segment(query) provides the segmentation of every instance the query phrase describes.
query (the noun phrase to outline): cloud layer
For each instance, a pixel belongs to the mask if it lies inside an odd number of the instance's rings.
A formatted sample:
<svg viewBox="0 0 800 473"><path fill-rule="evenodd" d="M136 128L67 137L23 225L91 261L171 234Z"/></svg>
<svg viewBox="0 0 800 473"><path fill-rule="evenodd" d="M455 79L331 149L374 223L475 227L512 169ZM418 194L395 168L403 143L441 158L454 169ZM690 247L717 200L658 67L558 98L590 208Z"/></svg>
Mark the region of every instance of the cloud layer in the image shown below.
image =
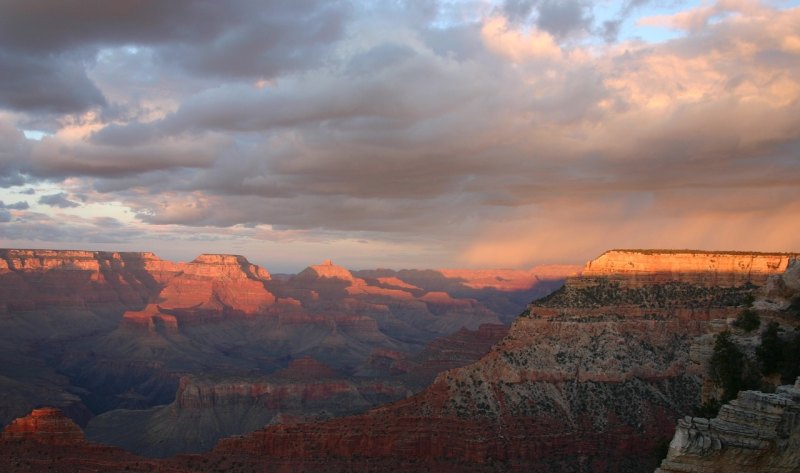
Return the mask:
<svg viewBox="0 0 800 473"><path fill-rule="evenodd" d="M104 225L118 242L168 241L186 231L257 244L280 241L284 252L310 244L337 249L362 265L425 266L524 266L535 262L584 260L609 247L689 247L719 249L800 250L797 203L800 197L800 9L780 9L765 3L726 0L659 15L634 17L648 1L622 2L612 17L601 17L590 2L511 1L487 3L278 1L194 2L66 2L27 0L0 5L0 69L10 72L0 77L0 185L31 208L0 206L0 244L24 246L28 229L42 242L101 243ZM659 42L617 38L622 24L676 30L676 38ZM358 259L366 243L398 254ZM41 140L27 139L23 129L46 133ZM56 211L75 217L57 226Z"/></svg>

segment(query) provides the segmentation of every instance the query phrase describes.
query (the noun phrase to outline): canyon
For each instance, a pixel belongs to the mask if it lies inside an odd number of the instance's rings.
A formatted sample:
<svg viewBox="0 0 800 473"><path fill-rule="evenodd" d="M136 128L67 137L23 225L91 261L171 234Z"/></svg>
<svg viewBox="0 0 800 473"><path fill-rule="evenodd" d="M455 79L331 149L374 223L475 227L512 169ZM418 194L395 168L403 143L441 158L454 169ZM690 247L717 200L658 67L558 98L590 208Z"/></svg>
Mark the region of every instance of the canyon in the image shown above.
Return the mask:
<svg viewBox="0 0 800 473"><path fill-rule="evenodd" d="M472 271L462 270L458 279L435 271L426 271L427 280L408 282L400 276L389 278L356 275L329 261L310 267L294 276L274 279L267 270L238 255L201 255L187 263L165 261L150 253L0 249L0 351L6 361L0 369L0 422L4 425L40 406L57 407L85 429L90 439L119 445L141 454L163 456L209 449L222 436L249 432L274 421L321 419L363 411L370 407L403 398L426 387L440 370L475 361L508 331L501 321L513 318L530 298L558 287L565 276L581 269L569 266L527 271L480 272L483 282L475 288L466 283ZM324 360L327 375L316 377L285 376L303 366ZM205 401L197 405L185 401L189 393L197 391ZM151 430L168 416L175 421Z"/></svg>
<svg viewBox="0 0 800 473"><path fill-rule="evenodd" d="M447 303L466 311L469 323L444 338L431 337L414 355L391 347L371 350L359 363L320 364L316 348L262 377L212 380L194 377L178 377L179 397L161 410L195 409L242 397L244 393L274 393L259 400L265 406L282 406L281 388L291 392L306 370L320 383L337 380L338 373L381 373L388 382L379 388L343 382L339 406L346 406L364 392L380 392L431 382L427 388L359 414L343 417L279 415L262 429L218 441L210 452L154 461L124 453L114 465L120 472L125 468L142 471L350 471L653 471L661 460L658 446L677 435L673 441L663 471L679 471L684 457L726 435L726 426L754 418L747 412L766 411L763 417L773 423L780 410L795 412L782 387L777 395L740 394L740 400L721 412L722 423L686 419L700 403L707 388L704 341L730 326L739 312L752 304L764 321L778 321L792 331L799 323L791 311L797 301L792 278L780 276L796 270L796 255L725 252L613 250L588 263L580 275L569 276L562 288L530 303L509 328L481 316L488 306L462 302L457 294L438 295L436 286L420 289L427 274L404 278L399 271L350 272L351 280L337 269L322 268L334 277L324 277L313 267L295 283L265 287L276 297L271 309L290 298L322 311L334 301L387 293L367 287L410 293L392 300L427 302L430 311L408 318L412 325L431 316L448 315ZM109 459L102 446L81 439L85 455L70 454L61 447L50 447L65 463ZM177 319L178 334L157 326L136 328L144 339L171 340L197 329L193 324L184 325ZM31 440L4 436L0 449L16 462ZM389 327L404 328L388 302L389 312L373 319L382 334ZM230 312L235 320L252 320L246 313ZM300 397L312 401L318 397L310 388ZM322 279L317 292L307 282ZM469 285L486 279L477 274Z"/></svg>

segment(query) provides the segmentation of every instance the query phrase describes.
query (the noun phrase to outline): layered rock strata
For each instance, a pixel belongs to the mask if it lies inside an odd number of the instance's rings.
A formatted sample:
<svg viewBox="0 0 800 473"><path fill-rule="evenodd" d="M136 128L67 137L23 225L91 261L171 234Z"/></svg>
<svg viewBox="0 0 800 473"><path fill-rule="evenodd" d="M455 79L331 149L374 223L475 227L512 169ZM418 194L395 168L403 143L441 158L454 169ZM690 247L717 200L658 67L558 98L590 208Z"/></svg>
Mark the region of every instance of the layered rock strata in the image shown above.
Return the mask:
<svg viewBox="0 0 800 473"><path fill-rule="evenodd" d="M251 264L243 256L203 254L191 262L179 265L180 272L170 279L158 295L156 302L139 311L128 311L123 316L123 326L134 329L140 328L151 334L161 329L162 333L176 335L181 326L204 323L238 315L246 316L265 312L277 299L266 288L263 282L271 280L269 273L261 267Z"/></svg>
<svg viewBox="0 0 800 473"><path fill-rule="evenodd" d="M164 457L182 453L207 451L220 439L226 436L251 432L268 424L282 423L284 419L312 421L362 412L371 407L403 398L410 394L405 386L397 381L374 379L348 379L326 365L309 357L291 361L288 367L266 377L233 377L185 376L181 378L174 403L145 410L115 410L94 418L87 428L87 437L96 442L116 445L135 453L151 457Z"/></svg>
<svg viewBox="0 0 800 473"><path fill-rule="evenodd" d="M0 256L0 313L53 308L64 309L94 309L136 307L144 306L151 298L159 292L162 286L179 272L179 265L161 260L152 253L103 252L95 251L39 250L2 249Z"/></svg>
<svg viewBox="0 0 800 473"><path fill-rule="evenodd" d="M661 464L655 473L713 473L727 471L762 473L784 473L800 471L800 377L794 385L780 386L775 393L769 394L756 391L741 391L737 398L722 407L717 417L713 419L687 417L680 419L666 459Z"/></svg>
<svg viewBox="0 0 800 473"><path fill-rule="evenodd" d="M791 261L800 255L793 253L722 252L714 251L663 250L610 250L587 264L582 273L587 282L596 277L625 280L627 285L666 282L681 282L722 287L731 287L746 284L763 285L770 275L783 273Z"/></svg>

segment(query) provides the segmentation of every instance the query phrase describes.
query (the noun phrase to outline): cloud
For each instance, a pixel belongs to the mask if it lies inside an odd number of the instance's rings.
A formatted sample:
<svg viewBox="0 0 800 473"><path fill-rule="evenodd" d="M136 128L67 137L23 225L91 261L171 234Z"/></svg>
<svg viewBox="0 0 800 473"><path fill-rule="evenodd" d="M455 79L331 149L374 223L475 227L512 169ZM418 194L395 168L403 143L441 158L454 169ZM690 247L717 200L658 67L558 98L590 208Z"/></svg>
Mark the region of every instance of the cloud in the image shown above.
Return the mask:
<svg viewBox="0 0 800 473"><path fill-rule="evenodd" d="M56 194L41 196L37 203L53 207L64 208L73 208L81 206L77 203L68 199L66 193L58 193Z"/></svg>
<svg viewBox="0 0 800 473"><path fill-rule="evenodd" d="M81 112L94 106L100 106L106 104L102 93L88 78L80 57L61 56L55 57L41 57L0 50L0 70L4 71L0 78L0 107L37 112L68 113Z"/></svg>
<svg viewBox="0 0 800 473"><path fill-rule="evenodd" d="M29 208L29 204L25 201L20 201L10 204L6 204L0 200L0 209L17 210L25 210Z"/></svg>
<svg viewBox="0 0 800 473"><path fill-rule="evenodd" d="M539 2L539 0L504 0L502 8L505 15L507 17L512 21L524 21L529 18L534 10L534 8Z"/></svg>
<svg viewBox="0 0 800 473"><path fill-rule="evenodd" d="M475 265L519 265L547 252L552 259L585 258L609 246L656 245L708 246L771 248L800 244L790 220L800 171L796 157L800 144L799 9L780 10L725 1L650 22L686 28L677 39L651 44L642 41L601 44L580 42L594 20L585 2L514 1L469 15L449 4L350 4L309 2L272 2L272 10L249 9L249 2L234 2L230 8L187 2L102 5L86 19L65 11L67 25L36 39L20 29L0 32L8 56L52 64L83 51L99 51L94 60L78 65L106 103L76 100L89 110L57 117L59 97L42 98L52 107L21 106L0 116L0 185L27 185L43 181L64 191L42 197L42 205L108 203L131 212L112 221L73 221L74 233L51 238L98 239L102 228L131 229L171 241L188 227L210 239L304 241L367 241L392 247ZM39 141L25 139L18 127L38 120L53 122L53 133ZM51 234L51 225L6 221L5 226ZM617 19L626 18L646 1L634 0L621 5ZM187 27L168 29L166 19L184 15ZM746 231L773 225L761 242ZM12 2L14 16L23 22L24 4ZM102 17L118 28L99 26ZM268 27L286 19L288 27Z"/></svg>
<svg viewBox="0 0 800 473"><path fill-rule="evenodd" d="M290 72L305 70L320 63L343 33L349 10L345 2L308 0L273 0L268 2L237 0L221 4L183 0L171 2L144 2L125 0L112 3L94 0L83 2L49 0L13 1L0 3L0 69L5 72L0 78L0 107L18 111L63 114L79 113L109 104L95 82L87 74L102 51L108 48L121 47L151 51L151 59L163 72L177 68L185 73L210 77L253 78L274 78Z"/></svg>
<svg viewBox="0 0 800 473"><path fill-rule="evenodd" d="M616 17L603 21L595 33L602 37L607 43L612 43L616 41L623 23L625 21L631 16L634 11L652 2L649 0L627 0L622 5Z"/></svg>
<svg viewBox="0 0 800 473"><path fill-rule="evenodd" d="M12 221L13 217L11 210L25 210L29 208L29 204L25 201L21 201L11 204L6 204L0 199L0 223L3 223Z"/></svg>
<svg viewBox="0 0 800 473"><path fill-rule="evenodd" d="M180 0L169 2L144 2L125 0L111 3L95 0L80 2L50 0L14 1L0 5L0 43L7 48L40 57L57 56L68 51L85 48L98 48L116 45L134 45L154 48L164 64L177 64L193 72L221 76L273 77L290 70L304 69L322 58L322 53L329 50L329 45L341 36L348 9L344 2L308 0L273 0L266 2L251 0L235 0L222 4Z"/></svg>
<svg viewBox="0 0 800 473"><path fill-rule="evenodd" d="M579 0L543 0L539 6L539 15L537 19L537 26L541 29L556 37L561 38L583 31L589 30L593 20L590 13L591 3L584 2Z"/></svg>

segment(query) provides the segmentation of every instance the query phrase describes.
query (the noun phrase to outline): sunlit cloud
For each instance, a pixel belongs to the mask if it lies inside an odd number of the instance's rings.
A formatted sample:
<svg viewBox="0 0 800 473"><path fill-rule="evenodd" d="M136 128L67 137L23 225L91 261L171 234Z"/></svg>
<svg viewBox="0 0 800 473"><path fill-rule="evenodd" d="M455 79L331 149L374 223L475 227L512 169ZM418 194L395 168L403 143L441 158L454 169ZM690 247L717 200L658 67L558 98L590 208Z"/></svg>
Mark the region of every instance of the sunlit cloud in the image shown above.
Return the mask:
<svg viewBox="0 0 800 473"><path fill-rule="evenodd" d="M34 14L13 2L0 8L0 64L13 73L0 79L0 214L0 245L104 245L146 249L183 258L206 251L252 252L292 269L301 269L311 257L338 257L360 267L500 266L523 267L540 262L582 262L609 247L692 247L714 249L798 250L800 238L796 225L800 138L800 9L744 0L662 5L658 2L628 1L606 7L583 1L389 2L370 4L308 0L259 2L238 0L223 7L196 8L196 2L177 2L173 7L125 2L116 7L98 1L70 11L52 1L40 0L51 7ZM668 30L669 34L652 41L629 30ZM35 28L55 15L64 20L50 31ZM114 8L128 9L123 21ZM173 28L177 17L187 29Z"/></svg>

